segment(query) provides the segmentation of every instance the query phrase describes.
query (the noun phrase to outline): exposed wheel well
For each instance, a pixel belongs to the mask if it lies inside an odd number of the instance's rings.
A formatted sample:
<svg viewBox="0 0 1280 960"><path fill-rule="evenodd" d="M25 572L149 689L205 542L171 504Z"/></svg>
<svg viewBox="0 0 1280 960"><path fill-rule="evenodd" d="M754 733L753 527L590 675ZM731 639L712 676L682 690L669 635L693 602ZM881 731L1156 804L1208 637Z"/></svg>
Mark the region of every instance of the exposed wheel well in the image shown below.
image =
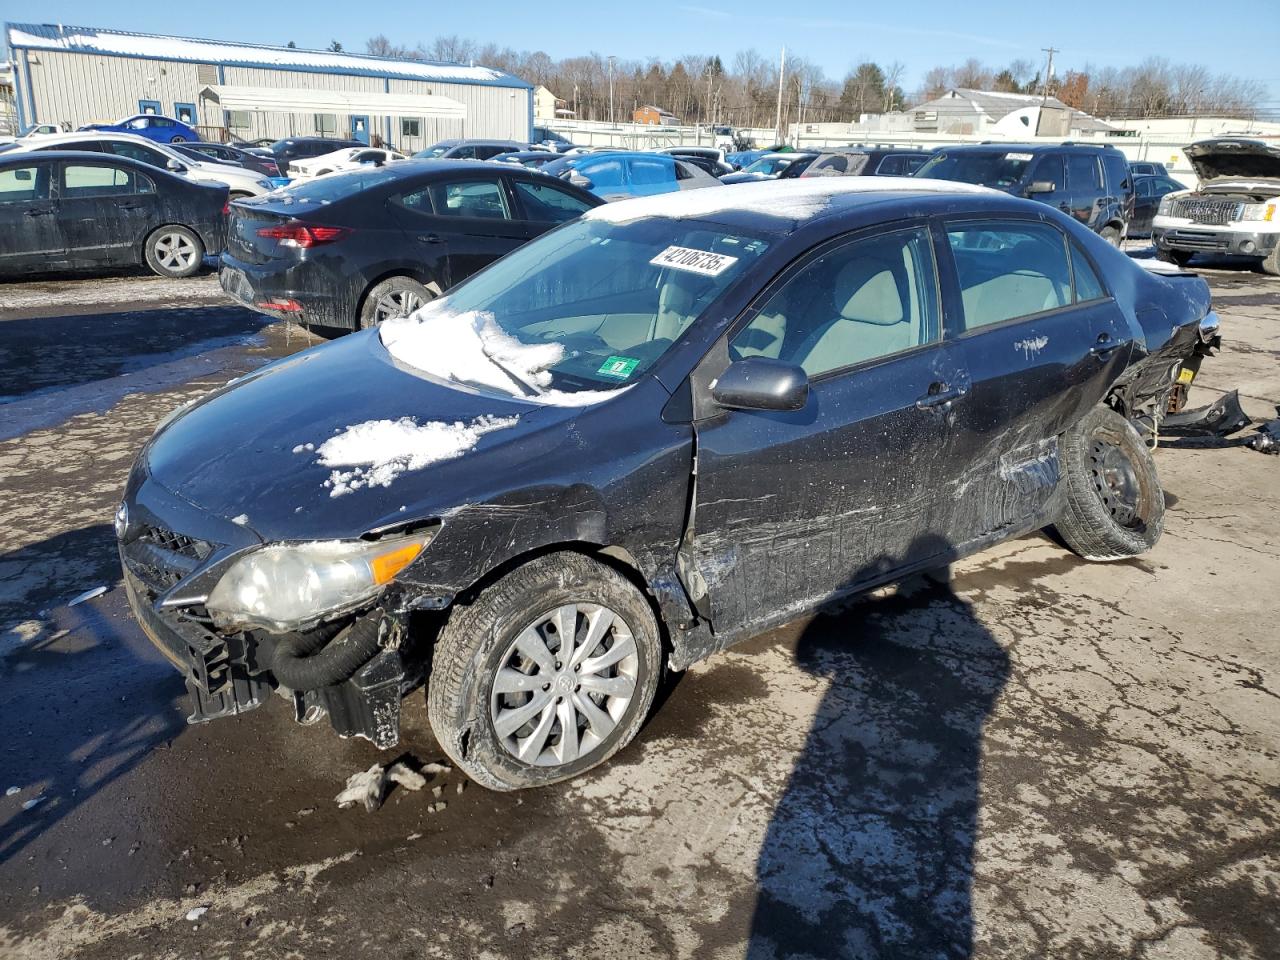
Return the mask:
<svg viewBox="0 0 1280 960"><path fill-rule="evenodd" d="M665 655L670 655L673 646L669 631L656 596L650 588L648 581L635 558L626 548L614 545L604 545L583 541L569 541L547 544L513 557L491 569L455 597L454 603L468 603L485 588L516 568L536 558L550 554L565 552L579 553L611 567L639 590L651 607L658 624Z"/></svg>

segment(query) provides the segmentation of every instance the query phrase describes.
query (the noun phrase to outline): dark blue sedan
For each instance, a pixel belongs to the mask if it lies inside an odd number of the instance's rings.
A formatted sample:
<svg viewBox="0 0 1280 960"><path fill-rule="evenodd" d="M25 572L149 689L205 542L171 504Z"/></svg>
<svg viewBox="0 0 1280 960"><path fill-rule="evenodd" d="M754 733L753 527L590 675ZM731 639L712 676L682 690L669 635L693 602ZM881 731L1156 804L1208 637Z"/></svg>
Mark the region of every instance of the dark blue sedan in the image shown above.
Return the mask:
<svg viewBox="0 0 1280 960"><path fill-rule="evenodd" d="M163 143L200 142L201 138L196 129L189 125L173 118L152 114L138 114L110 124L97 123L84 125L79 129L97 131L129 133Z"/></svg>

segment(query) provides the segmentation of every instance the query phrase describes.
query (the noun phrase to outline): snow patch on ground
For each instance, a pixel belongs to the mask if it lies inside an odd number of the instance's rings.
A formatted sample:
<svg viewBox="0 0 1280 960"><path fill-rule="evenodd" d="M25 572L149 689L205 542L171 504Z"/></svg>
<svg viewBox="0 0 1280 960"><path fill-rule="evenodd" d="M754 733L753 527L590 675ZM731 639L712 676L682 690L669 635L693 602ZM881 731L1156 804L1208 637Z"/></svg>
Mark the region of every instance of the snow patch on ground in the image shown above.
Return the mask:
<svg viewBox="0 0 1280 960"><path fill-rule="evenodd" d="M450 310L447 299L433 301L410 316L386 321L380 328L381 341L391 355L400 362L436 377L502 393L531 403L558 406L586 406L617 395L621 389L570 392L550 390L552 367L563 359L565 347L559 343L528 344L503 330L490 313L473 311L459 312Z"/></svg>
<svg viewBox="0 0 1280 960"><path fill-rule="evenodd" d="M588 211L583 218L613 223L624 223L647 218L696 219L712 217L739 210L790 220L806 220L821 213L837 197L846 194L896 192L987 194L994 192L987 188L965 183L921 178L875 177L825 177L819 178L732 184L721 187L671 193L610 203Z"/></svg>
<svg viewBox="0 0 1280 960"><path fill-rule="evenodd" d="M318 462L333 469L325 485L331 488L330 497L338 497L364 487L380 486L387 487L403 472L422 469L432 464L457 458L474 448L483 435L515 425L517 417L480 416L469 424L434 421L420 424L410 417L393 420L372 420L350 426L321 444L317 450Z"/></svg>

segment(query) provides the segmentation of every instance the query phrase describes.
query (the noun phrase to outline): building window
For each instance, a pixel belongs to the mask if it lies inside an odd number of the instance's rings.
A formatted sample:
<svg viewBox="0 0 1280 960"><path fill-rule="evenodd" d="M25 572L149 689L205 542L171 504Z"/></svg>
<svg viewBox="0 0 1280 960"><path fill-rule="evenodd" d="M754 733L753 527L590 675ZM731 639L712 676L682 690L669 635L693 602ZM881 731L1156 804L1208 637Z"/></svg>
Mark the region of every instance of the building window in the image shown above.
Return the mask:
<svg viewBox="0 0 1280 960"><path fill-rule="evenodd" d="M197 82L201 85L209 85L218 83L218 79L217 66L213 64L197 64Z"/></svg>
<svg viewBox="0 0 1280 960"><path fill-rule="evenodd" d="M246 110L241 110L237 111L227 111L227 118L228 128L235 130L248 130L251 124L250 117L250 112Z"/></svg>
<svg viewBox="0 0 1280 960"><path fill-rule="evenodd" d="M333 136L336 131L336 114L314 114L315 132L321 136Z"/></svg>
<svg viewBox="0 0 1280 960"><path fill-rule="evenodd" d="M401 118L401 138L417 138L421 136L420 127L421 122L420 118Z"/></svg>

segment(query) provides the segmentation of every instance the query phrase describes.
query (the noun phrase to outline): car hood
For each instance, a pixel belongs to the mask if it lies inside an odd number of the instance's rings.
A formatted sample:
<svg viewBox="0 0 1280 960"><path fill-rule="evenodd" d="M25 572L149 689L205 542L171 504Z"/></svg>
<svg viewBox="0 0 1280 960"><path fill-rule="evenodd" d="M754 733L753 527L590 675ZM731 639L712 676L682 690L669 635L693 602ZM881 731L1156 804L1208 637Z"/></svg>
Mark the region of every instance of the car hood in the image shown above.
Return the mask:
<svg viewBox="0 0 1280 960"><path fill-rule="evenodd" d="M485 502L528 473L529 463L562 447L571 433L563 427L586 408L545 406L479 392L434 379L399 364L382 345L375 331L366 331L277 362L227 385L179 412L155 434L144 452L145 468L155 482L206 511L250 528L267 540L350 538L393 523L439 516L464 503ZM335 476L353 468L323 463L319 448L338 433L350 439L352 427L409 417L419 426L431 423L448 430L468 430L458 455L397 473L385 487L371 473L334 484Z"/></svg>
<svg viewBox="0 0 1280 960"><path fill-rule="evenodd" d="M1201 181L1209 181L1224 178L1245 180L1280 179L1280 148L1255 140L1228 138L1217 138L1192 144L1183 150Z"/></svg>

